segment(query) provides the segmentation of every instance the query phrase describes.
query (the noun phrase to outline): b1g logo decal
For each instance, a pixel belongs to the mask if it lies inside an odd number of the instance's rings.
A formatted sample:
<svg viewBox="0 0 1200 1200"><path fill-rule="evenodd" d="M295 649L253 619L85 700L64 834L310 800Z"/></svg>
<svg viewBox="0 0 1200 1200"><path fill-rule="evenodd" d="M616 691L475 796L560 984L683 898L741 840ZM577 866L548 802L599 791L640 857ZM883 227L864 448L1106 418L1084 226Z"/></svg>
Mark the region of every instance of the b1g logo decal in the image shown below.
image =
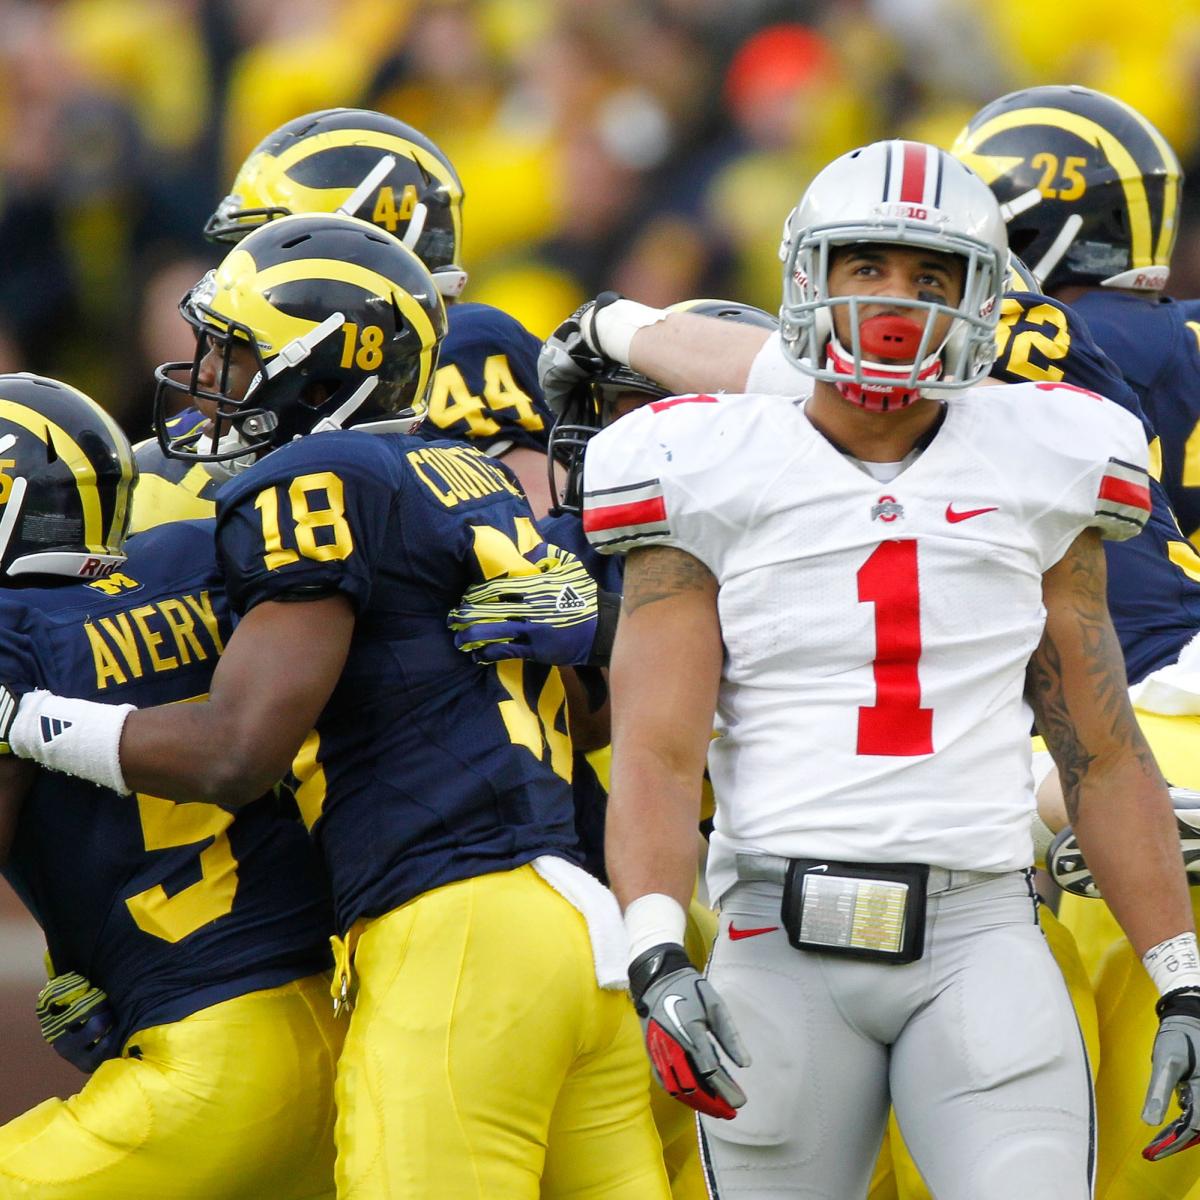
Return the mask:
<svg viewBox="0 0 1200 1200"><path fill-rule="evenodd" d="M870 516L872 520L880 520L889 524L903 516L903 506L892 496L883 494L871 508Z"/></svg>

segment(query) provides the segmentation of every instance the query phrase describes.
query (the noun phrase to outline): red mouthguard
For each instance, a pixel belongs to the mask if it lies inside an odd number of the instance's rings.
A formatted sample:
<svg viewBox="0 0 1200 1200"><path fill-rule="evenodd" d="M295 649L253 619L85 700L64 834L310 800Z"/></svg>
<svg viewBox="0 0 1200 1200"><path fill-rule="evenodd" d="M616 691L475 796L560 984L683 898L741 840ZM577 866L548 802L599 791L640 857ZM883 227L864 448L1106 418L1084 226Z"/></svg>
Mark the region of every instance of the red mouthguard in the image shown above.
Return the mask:
<svg viewBox="0 0 1200 1200"><path fill-rule="evenodd" d="M924 326L902 316L890 315L880 315L868 319L860 325L860 338L863 355L875 361L891 359L914 362L924 331Z"/></svg>

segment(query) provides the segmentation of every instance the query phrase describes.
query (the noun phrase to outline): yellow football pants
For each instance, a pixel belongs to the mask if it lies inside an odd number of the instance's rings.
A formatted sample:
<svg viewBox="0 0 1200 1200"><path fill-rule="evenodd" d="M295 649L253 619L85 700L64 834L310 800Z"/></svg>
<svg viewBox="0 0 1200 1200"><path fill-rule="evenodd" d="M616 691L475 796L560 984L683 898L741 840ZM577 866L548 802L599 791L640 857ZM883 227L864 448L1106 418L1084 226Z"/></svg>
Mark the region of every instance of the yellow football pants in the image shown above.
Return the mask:
<svg viewBox="0 0 1200 1200"><path fill-rule="evenodd" d="M48 1100L0 1128L0 1198L17 1200L313 1200L333 1197L333 1087L342 1030L331 1014L328 978L322 975L231 999L173 1023L140 1030L127 1041L124 1057L105 1061L73 1098Z"/></svg>
<svg viewBox="0 0 1200 1200"><path fill-rule="evenodd" d="M1064 924L1071 929L1094 982L1102 1056L1096 1083L1098 1126L1096 1200L1200 1200L1200 1150L1193 1149L1155 1163L1145 1162L1140 1153L1155 1131L1140 1120L1140 1113L1149 1078L1150 1050L1159 1024L1153 1008L1159 995L1104 902L1066 895L1060 910ZM1200 789L1200 718L1155 715L1139 709L1135 713L1166 779L1174 785ZM1194 918L1200 923L1200 889L1191 889ZM1166 1120L1174 1119L1178 1111L1173 1104Z"/></svg>
<svg viewBox="0 0 1200 1200"><path fill-rule="evenodd" d="M670 1195L660 1145L649 1111L650 1073L637 1018L626 992L598 988L586 922L528 866L438 887L382 917L365 922L353 952L357 991L337 1080L337 1179L339 1200L666 1200Z"/></svg>

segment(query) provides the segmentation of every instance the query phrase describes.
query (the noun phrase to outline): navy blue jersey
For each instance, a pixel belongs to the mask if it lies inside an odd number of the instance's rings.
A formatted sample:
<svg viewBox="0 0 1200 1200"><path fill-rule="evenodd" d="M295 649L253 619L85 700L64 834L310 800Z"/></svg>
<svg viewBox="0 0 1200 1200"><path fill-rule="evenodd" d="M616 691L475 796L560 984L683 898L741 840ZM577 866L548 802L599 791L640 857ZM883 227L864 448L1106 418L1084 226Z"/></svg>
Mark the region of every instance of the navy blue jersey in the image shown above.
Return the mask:
<svg viewBox="0 0 1200 1200"><path fill-rule="evenodd" d="M553 418L544 401L535 366L542 343L511 316L492 306L474 303L457 303L447 306L449 331L442 343L427 414L419 432L427 440L447 439L468 442L489 453L501 453L515 445L546 451Z"/></svg>
<svg viewBox="0 0 1200 1200"><path fill-rule="evenodd" d="M1071 307L1083 315L1094 337L1139 396L1152 423L1162 441L1162 481L1183 531L1193 538L1200 533L1200 301L1177 301L1164 297L1144 297L1100 289L1088 291L1073 302Z"/></svg>
<svg viewBox="0 0 1200 1200"><path fill-rule="evenodd" d="M576 555L601 590L619 594L623 591L624 556L600 554L586 537L581 516L573 513L560 513L546 516L537 521L537 528L546 542L555 545Z"/></svg>
<svg viewBox="0 0 1200 1200"><path fill-rule="evenodd" d="M215 494L226 475L203 463L164 455L156 437L134 445L134 456L139 470L139 481L133 497L130 533L138 533L172 521L212 517L215 512ZM203 423L203 415L190 409L173 419L183 433L198 418Z"/></svg>
<svg viewBox="0 0 1200 1200"><path fill-rule="evenodd" d="M1181 534L1162 483L1151 478L1152 516L1141 534L1124 542L1104 541L1108 570L1108 603L1125 658L1127 673L1131 682L1176 659L1181 648L1200 627L1200 559ZM1031 293L1016 293L1005 296L998 333L999 354L991 374L1004 382L1060 381L1101 393L1139 418L1153 447L1155 433L1136 392L1124 381L1113 362L1100 350L1089 331L1090 323L1059 302Z"/></svg>
<svg viewBox="0 0 1200 1200"><path fill-rule="evenodd" d="M344 932L358 917L380 915L435 886L520 865L545 852L575 856L570 785L571 759L562 682L557 670L516 660L483 669L456 648L446 618L469 585L531 570L529 558L545 552L526 503L511 473L470 446L349 430L313 435L276 450L223 488L218 497L218 546L232 605L240 614L271 598L342 593L352 601L358 616L343 675L293 767L295 800L323 851L333 884L338 927Z"/></svg>
<svg viewBox="0 0 1200 1200"><path fill-rule="evenodd" d="M140 1028L180 1019L197 1010L250 991L278 985L328 967L332 913L323 871L301 824L268 796L234 814L208 803L177 804L149 796L124 797L71 776L41 770L24 801L5 875L42 927L56 971L79 971L108 993L118 1014L122 1037ZM0 668L6 682L104 702L148 706L202 697L231 628L215 562L212 521L178 523L131 538L128 561L119 574L91 583L0 591Z"/></svg>

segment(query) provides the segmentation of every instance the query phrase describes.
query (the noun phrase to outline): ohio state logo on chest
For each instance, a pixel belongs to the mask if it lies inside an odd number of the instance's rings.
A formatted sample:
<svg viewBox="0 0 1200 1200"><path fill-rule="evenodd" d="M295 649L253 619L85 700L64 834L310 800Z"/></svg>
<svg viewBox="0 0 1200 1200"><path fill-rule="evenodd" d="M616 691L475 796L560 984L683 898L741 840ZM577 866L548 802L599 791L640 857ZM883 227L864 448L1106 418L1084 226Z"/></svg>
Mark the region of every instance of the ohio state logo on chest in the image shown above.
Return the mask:
<svg viewBox="0 0 1200 1200"><path fill-rule="evenodd" d="M881 495L871 507L870 516L872 520L879 520L890 524L904 515L903 505L898 502L894 496L888 495Z"/></svg>

